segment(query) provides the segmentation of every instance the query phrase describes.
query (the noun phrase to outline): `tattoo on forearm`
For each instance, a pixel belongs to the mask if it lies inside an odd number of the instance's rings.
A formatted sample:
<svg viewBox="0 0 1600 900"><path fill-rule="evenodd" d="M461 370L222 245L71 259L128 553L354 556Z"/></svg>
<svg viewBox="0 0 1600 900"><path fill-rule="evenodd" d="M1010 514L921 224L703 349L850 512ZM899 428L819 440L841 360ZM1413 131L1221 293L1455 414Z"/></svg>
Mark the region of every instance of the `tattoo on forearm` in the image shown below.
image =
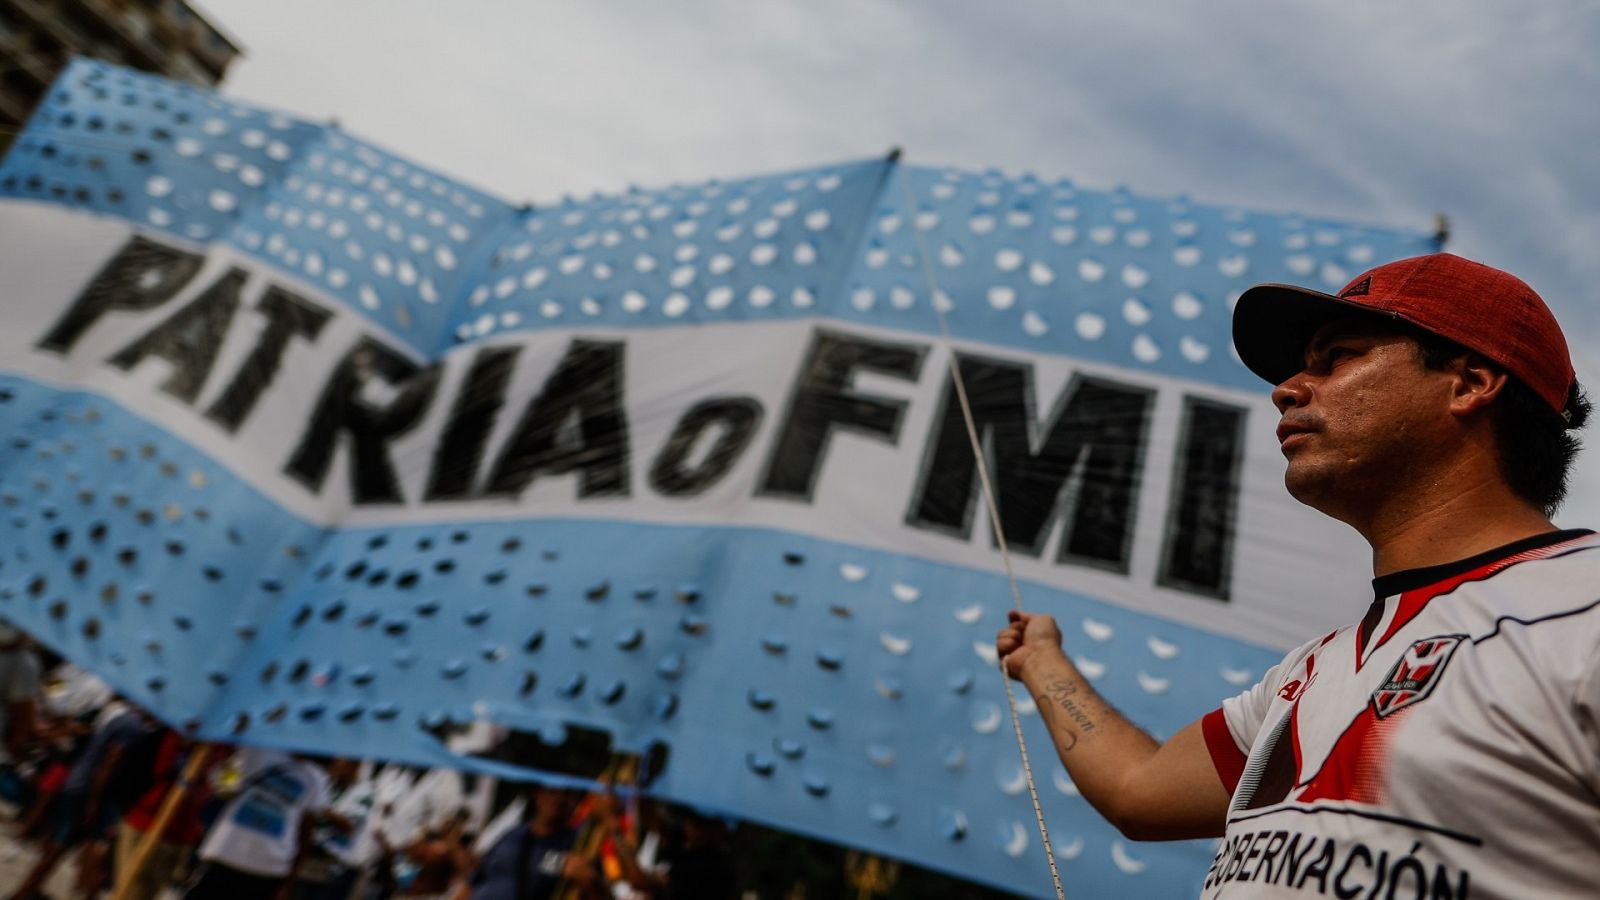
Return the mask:
<svg viewBox="0 0 1600 900"><path fill-rule="evenodd" d="M1082 740L1092 739L1097 733L1098 723L1080 697L1078 685L1071 680L1059 679L1047 684L1045 692L1050 704L1045 707L1053 712L1058 709L1064 716L1060 748L1061 752L1069 752Z"/></svg>

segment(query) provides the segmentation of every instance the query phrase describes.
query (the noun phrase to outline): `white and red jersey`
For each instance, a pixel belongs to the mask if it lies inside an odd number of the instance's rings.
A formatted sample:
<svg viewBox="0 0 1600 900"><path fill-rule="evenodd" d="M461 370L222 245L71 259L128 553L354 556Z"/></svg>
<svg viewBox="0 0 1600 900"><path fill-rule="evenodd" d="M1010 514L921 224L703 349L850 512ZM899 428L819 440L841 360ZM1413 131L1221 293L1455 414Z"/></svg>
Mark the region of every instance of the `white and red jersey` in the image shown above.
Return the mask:
<svg viewBox="0 0 1600 900"><path fill-rule="evenodd" d="M1376 598L1363 621L1298 647L1257 684L1203 719L1203 735L1220 774L1233 793L1226 832L1205 882L1202 897L1519 898L1600 896L1600 536L1584 530L1537 536L1458 563L1392 574L1374 580Z"/></svg>

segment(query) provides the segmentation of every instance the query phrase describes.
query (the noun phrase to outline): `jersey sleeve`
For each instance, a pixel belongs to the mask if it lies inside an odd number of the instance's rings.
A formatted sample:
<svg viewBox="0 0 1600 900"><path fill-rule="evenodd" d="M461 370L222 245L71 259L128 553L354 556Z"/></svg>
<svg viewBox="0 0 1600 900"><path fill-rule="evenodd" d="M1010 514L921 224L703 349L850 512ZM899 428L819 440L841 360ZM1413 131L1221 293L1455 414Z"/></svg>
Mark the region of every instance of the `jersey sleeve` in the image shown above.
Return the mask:
<svg viewBox="0 0 1600 900"><path fill-rule="evenodd" d="M1263 725L1280 686L1287 674L1297 670L1306 656L1327 640L1319 638L1298 647L1267 671L1257 683L1242 693L1224 700L1221 706L1204 716L1201 723L1204 740L1220 778L1230 794L1234 791L1243 772L1249 751Z"/></svg>

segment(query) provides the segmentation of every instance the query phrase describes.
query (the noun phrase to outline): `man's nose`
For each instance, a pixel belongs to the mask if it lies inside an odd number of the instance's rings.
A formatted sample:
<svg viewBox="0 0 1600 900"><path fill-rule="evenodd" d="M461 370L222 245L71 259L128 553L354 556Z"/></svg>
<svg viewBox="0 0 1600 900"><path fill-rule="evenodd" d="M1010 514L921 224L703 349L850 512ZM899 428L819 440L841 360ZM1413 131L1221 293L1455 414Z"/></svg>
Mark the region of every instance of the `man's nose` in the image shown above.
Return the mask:
<svg viewBox="0 0 1600 900"><path fill-rule="evenodd" d="M1310 387L1307 381L1306 373L1302 370L1296 373L1277 385L1272 391L1271 398L1274 405L1281 413L1293 408L1305 405L1309 398Z"/></svg>

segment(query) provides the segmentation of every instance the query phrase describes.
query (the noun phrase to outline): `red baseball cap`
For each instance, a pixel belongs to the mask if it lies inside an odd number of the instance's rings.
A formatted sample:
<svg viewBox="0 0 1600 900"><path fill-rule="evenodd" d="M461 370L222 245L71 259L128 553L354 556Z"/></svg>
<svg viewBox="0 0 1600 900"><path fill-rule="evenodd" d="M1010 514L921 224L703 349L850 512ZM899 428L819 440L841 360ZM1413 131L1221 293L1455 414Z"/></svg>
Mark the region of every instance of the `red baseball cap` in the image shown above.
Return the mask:
<svg viewBox="0 0 1600 900"><path fill-rule="evenodd" d="M1402 321L1460 344L1506 369L1560 414L1565 408L1576 376L1563 332L1547 305L1527 284L1509 273L1447 253L1438 253L1386 263L1361 274L1335 295L1284 284L1260 284L1242 293L1233 312L1233 338L1240 358L1253 373L1276 385L1303 369L1305 348L1318 328L1332 320L1353 315L1375 315Z"/></svg>

